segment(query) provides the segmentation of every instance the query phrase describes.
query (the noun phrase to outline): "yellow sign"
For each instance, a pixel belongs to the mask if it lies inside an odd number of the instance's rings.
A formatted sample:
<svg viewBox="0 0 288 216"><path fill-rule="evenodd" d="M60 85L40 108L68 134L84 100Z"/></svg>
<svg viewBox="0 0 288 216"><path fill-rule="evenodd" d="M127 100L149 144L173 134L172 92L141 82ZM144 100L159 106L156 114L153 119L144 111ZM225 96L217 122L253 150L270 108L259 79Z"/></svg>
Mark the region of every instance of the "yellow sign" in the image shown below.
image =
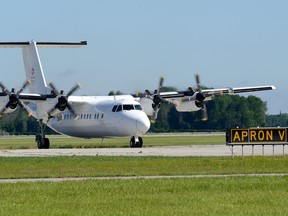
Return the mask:
<svg viewBox="0 0 288 216"><path fill-rule="evenodd" d="M282 144L287 142L287 128L231 128L227 134L227 143L232 144L253 144L251 145L260 144Z"/></svg>

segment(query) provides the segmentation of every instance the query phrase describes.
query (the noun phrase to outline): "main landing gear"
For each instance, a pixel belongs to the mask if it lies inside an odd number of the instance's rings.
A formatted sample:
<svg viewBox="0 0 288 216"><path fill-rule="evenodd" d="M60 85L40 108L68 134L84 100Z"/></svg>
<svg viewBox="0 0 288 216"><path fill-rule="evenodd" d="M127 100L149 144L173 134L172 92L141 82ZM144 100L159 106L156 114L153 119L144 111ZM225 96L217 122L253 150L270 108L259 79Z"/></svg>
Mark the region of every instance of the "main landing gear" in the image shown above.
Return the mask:
<svg viewBox="0 0 288 216"><path fill-rule="evenodd" d="M130 141L130 147L133 148L142 148L143 144L143 140L142 137L133 136Z"/></svg>
<svg viewBox="0 0 288 216"><path fill-rule="evenodd" d="M43 122L43 120L39 120L41 134L37 134L35 138L35 140L37 144L38 149L49 149L50 145L50 142L48 138L45 138L45 133L44 133L46 125Z"/></svg>
<svg viewBox="0 0 288 216"><path fill-rule="evenodd" d="M48 138L45 138L45 135L43 138L41 134L37 135L36 136L35 141L36 141L38 149L49 149L50 145L50 142Z"/></svg>

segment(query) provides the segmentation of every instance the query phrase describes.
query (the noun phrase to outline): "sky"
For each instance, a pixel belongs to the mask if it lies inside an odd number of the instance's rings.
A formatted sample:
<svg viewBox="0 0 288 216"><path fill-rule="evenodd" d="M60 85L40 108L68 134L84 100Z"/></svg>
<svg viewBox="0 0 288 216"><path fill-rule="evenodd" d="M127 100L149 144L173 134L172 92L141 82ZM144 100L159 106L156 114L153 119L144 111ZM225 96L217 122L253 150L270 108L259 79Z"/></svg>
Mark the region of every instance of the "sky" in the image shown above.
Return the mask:
<svg viewBox="0 0 288 216"><path fill-rule="evenodd" d="M29 41L77 42L86 40L89 44L80 48L38 48L47 83L51 81L56 85L58 89L64 89L67 93L75 83L80 83L81 89L74 95L107 95L111 90L130 94L147 89L151 91L157 88L159 77L165 76L164 85L175 87L179 90L184 90L191 86L195 87L195 73L200 74L201 84L208 87L218 88L225 87L239 87L265 85L275 85L278 90L254 93L252 94L267 102L268 114L288 113L287 93L288 63L288 30L287 26L288 16L288 1L282 0L243 0L239 1L219 0L177 0L92 0L80 0L42 1L32 0L18 1L14 0L8 1L0 0L0 22L1 30L0 41L4 42ZM0 49L0 81L10 88L20 86L25 80L25 76L21 48L9 49Z"/></svg>

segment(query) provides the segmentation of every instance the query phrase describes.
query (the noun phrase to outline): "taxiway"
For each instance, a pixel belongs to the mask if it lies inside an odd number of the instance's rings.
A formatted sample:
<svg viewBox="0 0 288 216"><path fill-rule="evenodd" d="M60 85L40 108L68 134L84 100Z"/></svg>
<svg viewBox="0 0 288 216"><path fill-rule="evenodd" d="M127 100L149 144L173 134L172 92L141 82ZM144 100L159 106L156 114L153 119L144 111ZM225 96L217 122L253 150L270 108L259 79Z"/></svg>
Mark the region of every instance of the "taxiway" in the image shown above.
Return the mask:
<svg viewBox="0 0 288 216"><path fill-rule="evenodd" d="M224 145L193 145L189 146L180 146L158 147L130 148L91 148L83 149L79 148L63 149L32 149L10 150L0 150L0 157L35 157L58 156L170 156L174 157L191 156L240 156L263 155L284 155L288 153L287 147L285 146L256 146L244 146L243 148L240 146L231 147Z"/></svg>

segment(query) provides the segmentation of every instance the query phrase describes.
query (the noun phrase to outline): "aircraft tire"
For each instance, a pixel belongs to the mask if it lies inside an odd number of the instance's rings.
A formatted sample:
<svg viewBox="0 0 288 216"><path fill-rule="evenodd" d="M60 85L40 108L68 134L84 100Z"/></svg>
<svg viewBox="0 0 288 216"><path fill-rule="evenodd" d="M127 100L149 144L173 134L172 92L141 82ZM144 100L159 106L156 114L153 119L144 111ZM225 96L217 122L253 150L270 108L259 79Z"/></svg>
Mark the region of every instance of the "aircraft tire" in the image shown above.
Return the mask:
<svg viewBox="0 0 288 216"><path fill-rule="evenodd" d="M39 149L43 149L44 147L42 140L41 135L36 135L36 141L38 150Z"/></svg>
<svg viewBox="0 0 288 216"><path fill-rule="evenodd" d="M41 141L42 140L37 140L37 145L38 149L43 149L43 145Z"/></svg>
<svg viewBox="0 0 288 216"><path fill-rule="evenodd" d="M48 138L46 138L45 137L44 142L43 148L45 149L49 149L50 145L50 142Z"/></svg>
<svg viewBox="0 0 288 216"><path fill-rule="evenodd" d="M135 142L135 137L133 136L130 141L130 147L133 148L142 148L143 144L143 140L142 137L138 137L139 141L140 142Z"/></svg>
<svg viewBox="0 0 288 216"><path fill-rule="evenodd" d="M130 146L131 148L135 148L136 146L135 141L135 137L133 137L135 136L131 137L130 142Z"/></svg>
<svg viewBox="0 0 288 216"><path fill-rule="evenodd" d="M143 144L143 140L142 137L138 137L139 141L137 144L137 146L138 148L142 148Z"/></svg>
<svg viewBox="0 0 288 216"><path fill-rule="evenodd" d="M36 135L36 141L38 149L49 149L50 145L50 142L48 138L46 138L42 139L41 135Z"/></svg>

